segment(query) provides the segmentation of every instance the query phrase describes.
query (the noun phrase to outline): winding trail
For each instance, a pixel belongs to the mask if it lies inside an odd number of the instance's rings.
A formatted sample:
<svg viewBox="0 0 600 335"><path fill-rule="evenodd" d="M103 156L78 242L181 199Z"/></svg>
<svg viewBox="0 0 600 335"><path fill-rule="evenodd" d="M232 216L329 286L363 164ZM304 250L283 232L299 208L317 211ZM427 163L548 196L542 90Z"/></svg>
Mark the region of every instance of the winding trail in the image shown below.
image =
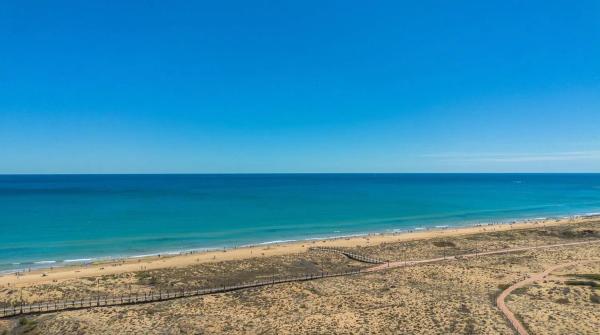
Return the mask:
<svg viewBox="0 0 600 335"><path fill-rule="evenodd" d="M506 317L519 335L529 335L529 334L521 322L517 319L512 311L508 307L505 302L507 296L517 289L531 284L537 281L543 280L546 277L553 272L560 269L591 262L596 262L600 260L589 260L585 261L577 261L556 265L547 269L543 272L532 275L529 277L512 285L503 291L497 298L496 303L501 311Z"/></svg>
<svg viewBox="0 0 600 335"><path fill-rule="evenodd" d="M394 268L410 266L437 262L451 260L457 260L489 255L495 255L512 253L540 249L547 249L561 247L580 245L587 244L600 243L600 240L593 240L591 241L587 241L555 244L535 246L503 249L491 251L479 252L470 253L452 256L447 256L423 260L409 261L397 261L381 264L364 270L363 272L381 271L390 268Z"/></svg>
<svg viewBox="0 0 600 335"><path fill-rule="evenodd" d="M121 296L91 296L87 299L63 301L49 301L4 308L0 308L0 318L14 317L21 315L51 313L66 310L85 309L97 307L126 305L146 303L227 292L272 285L295 282L308 281L326 278L356 275L367 272L383 271L389 269L446 261L458 260L482 256L505 254L531 250L600 243L600 239L596 240L526 247L513 248L482 252L478 252L420 260L387 262L364 269L335 273L322 272L318 274L309 274L298 276L259 281L227 286L221 286L210 288L161 292L154 292ZM334 250L327 250L341 253L348 257L368 263L381 262L381 260L336 249Z"/></svg>

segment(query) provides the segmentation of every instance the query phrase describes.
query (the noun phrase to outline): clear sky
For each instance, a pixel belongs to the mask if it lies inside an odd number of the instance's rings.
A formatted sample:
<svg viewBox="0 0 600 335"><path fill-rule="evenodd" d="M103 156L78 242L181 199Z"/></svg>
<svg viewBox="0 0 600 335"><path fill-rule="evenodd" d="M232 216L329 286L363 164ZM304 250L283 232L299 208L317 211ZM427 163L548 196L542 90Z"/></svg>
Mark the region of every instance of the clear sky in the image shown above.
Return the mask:
<svg viewBox="0 0 600 335"><path fill-rule="evenodd" d="M0 173L327 172L600 172L600 1L322 1L34 1L6 0L0 2Z"/></svg>

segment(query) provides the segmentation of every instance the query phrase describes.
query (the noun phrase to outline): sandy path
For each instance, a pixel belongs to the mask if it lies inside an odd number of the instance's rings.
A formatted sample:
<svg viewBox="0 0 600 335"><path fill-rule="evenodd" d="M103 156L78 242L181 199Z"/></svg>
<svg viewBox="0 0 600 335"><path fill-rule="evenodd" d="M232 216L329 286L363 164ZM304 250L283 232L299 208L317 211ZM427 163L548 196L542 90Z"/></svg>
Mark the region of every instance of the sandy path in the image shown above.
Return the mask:
<svg viewBox="0 0 600 335"><path fill-rule="evenodd" d="M522 251L560 247L588 244L596 243L600 243L600 240L595 240L593 241L588 241L554 244L537 246L503 249L492 251L480 252L451 256L441 257L423 260L413 261L398 261L390 262L369 268L364 272L374 271L378 271L390 268L404 267L413 265L431 263L449 260L455 260L467 258L471 258L480 256L511 253Z"/></svg>
<svg viewBox="0 0 600 335"><path fill-rule="evenodd" d="M21 273L21 275L9 274L0 275L0 286L9 285L15 287L23 287L28 285L50 283L79 278L118 274L143 270L151 270L176 267L183 267L196 264L263 257L286 255L305 252L311 247L319 246L321 247L352 248L360 246L371 246L385 243L406 241L504 231L570 224L577 224L596 220L597 217L590 216L553 220L528 221L510 224L487 225L471 227L461 227L397 233L381 234L308 241L299 241L288 243L264 245L257 245L232 249L211 251L188 254L144 257L142 258L102 262L86 266L74 266L50 269L34 270L30 272Z"/></svg>
<svg viewBox="0 0 600 335"><path fill-rule="evenodd" d="M496 301L497 305L512 325L519 335L527 335L529 334L522 324L507 306L505 302L506 297L515 290L538 281L542 280L551 273L557 270L564 268L586 263L598 261L599 260L590 260L586 261L575 261L554 266L541 273L535 274L526 279L525 279L510 286L499 295Z"/></svg>
<svg viewBox="0 0 600 335"><path fill-rule="evenodd" d="M588 241L547 245L506 249L476 253L472 253L453 256L442 257L413 261L398 261L385 263L352 273L355 274L368 272L383 271L388 269L451 260L457 260L487 255L502 254L512 253L521 251L588 244L600 243L600 240ZM218 287L215 292L206 292L202 289L190 291L172 297L168 296L164 300L162 295L156 300L156 294L151 295L152 298L148 301L144 295L144 300L140 301L136 295L135 302L128 298L126 299L128 304L135 303L146 303L156 301L169 300L173 298L181 298L198 295L217 293L255 287L300 281L342 276L348 275L342 273L324 274L310 278L304 277L282 279L251 284L242 284L226 288L224 287L222 292ZM519 332L519 334L528 334L510 311L504 304L504 298L515 289L532 282L543 278L551 272L559 268L581 263L582 262L573 262L567 264L559 265L547 270L541 274L535 275L526 280L515 284L501 294L497 301L502 311L509 319L513 325ZM23 314L54 312L58 311L56 307L50 311L48 307L49 303L43 302L30 305L27 305L28 312L22 313ZM93 302L96 300L92 297L86 300L72 301L73 309L78 309L97 307L101 305L99 301L95 307ZM114 305L121 305L113 298L112 304L104 300L103 306ZM11 308L4 308L1 317L8 316L7 312L10 313ZM60 309L67 309L67 303L63 302ZM41 310L45 305L46 311ZM75 308L76 305L80 305L82 307Z"/></svg>

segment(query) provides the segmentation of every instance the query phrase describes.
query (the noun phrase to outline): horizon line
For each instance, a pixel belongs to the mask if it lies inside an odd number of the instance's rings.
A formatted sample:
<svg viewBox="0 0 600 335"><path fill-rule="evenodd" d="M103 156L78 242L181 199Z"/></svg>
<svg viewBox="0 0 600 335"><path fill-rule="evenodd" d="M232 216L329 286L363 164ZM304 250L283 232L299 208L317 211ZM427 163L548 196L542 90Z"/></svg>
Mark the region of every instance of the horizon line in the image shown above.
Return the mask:
<svg viewBox="0 0 600 335"><path fill-rule="evenodd" d="M91 176L106 175L108 176L113 175L323 175L344 174L348 175L369 174L445 174L600 174L600 172L572 172L567 171L563 172L132 172L122 173L118 172L102 173L72 173L68 172L64 173L0 173L0 176L50 176L73 175Z"/></svg>

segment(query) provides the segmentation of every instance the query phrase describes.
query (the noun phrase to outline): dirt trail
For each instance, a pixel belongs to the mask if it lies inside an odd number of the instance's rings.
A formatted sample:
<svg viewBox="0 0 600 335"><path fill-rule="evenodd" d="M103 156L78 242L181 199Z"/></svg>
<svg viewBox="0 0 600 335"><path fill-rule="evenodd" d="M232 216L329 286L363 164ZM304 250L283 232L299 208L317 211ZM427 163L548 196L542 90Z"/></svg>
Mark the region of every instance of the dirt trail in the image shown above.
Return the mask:
<svg viewBox="0 0 600 335"><path fill-rule="evenodd" d="M490 255L494 255L518 252L520 251L524 251L540 249L545 249L559 247L571 246L596 243L600 243L600 240L595 240L591 241L587 241L546 245L525 247L504 249L491 251L470 253L454 256L447 256L423 260L409 261L397 261L389 262L366 269L364 272L379 271L389 268L394 268L410 266L414 265L438 262L448 260L455 260Z"/></svg>
<svg viewBox="0 0 600 335"><path fill-rule="evenodd" d="M487 255L504 254L530 250L561 247L587 244L600 243L600 239L599 240L587 241L528 247L512 248L492 251L471 253L454 256L441 257L423 260L403 261L388 262L362 270L356 272L352 271L345 273L333 273L310 276L311 277L303 276L296 278L290 278L236 285L227 287L212 289L199 289L180 293L176 292L172 296L168 294L165 296L161 293L158 297L155 293L148 296L146 294L142 300L140 296L129 297L124 300L116 301L114 297L109 305L109 300L101 299L94 297L82 300L63 302L58 306L49 302L44 302L27 305L24 312L20 306L18 311L14 308L7 308L1 309L0 317L12 317L16 315L35 314L39 314L53 312L70 309L80 309L104 306L115 306L128 304L149 303L157 301L168 300L193 296L219 293L249 288L299 281L303 281L357 274L367 272L384 271L388 269L423 264L445 261L457 260L482 256ZM360 257L369 258L365 256L355 255ZM549 270L551 273L555 268ZM510 316L505 313L510 320ZM505 296L511 292L507 292ZM505 310L510 313L508 309Z"/></svg>
<svg viewBox="0 0 600 335"><path fill-rule="evenodd" d="M523 325L515 316L511 310L507 306L505 302L506 297L515 290L538 281L542 280L551 273L557 270L564 268L582 264L592 262L600 261L600 260L588 260L586 261L575 261L554 266L541 273L535 274L525 279L510 286L499 295L496 301L497 305L501 311L506 317L519 335L527 335L529 334Z"/></svg>

